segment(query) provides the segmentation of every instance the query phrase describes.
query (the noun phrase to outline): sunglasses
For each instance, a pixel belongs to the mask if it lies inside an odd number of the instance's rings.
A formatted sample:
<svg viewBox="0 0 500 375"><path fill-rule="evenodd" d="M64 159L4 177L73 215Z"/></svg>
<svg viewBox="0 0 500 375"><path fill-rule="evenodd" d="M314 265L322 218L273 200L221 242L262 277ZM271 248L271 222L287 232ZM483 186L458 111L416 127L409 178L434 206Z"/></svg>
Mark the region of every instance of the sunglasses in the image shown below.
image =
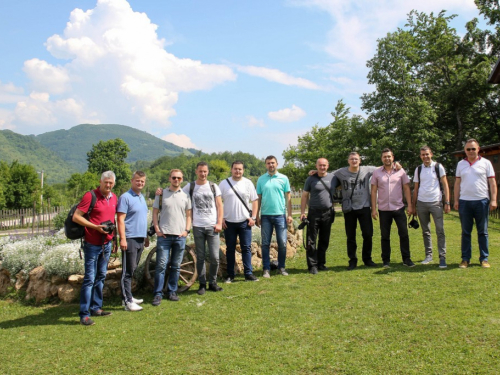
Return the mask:
<svg viewBox="0 0 500 375"><path fill-rule="evenodd" d="M476 148L466 148L466 151L476 151Z"/></svg>
<svg viewBox="0 0 500 375"><path fill-rule="evenodd" d="M182 177L180 177L172 176L171 179L176 180L182 180Z"/></svg>

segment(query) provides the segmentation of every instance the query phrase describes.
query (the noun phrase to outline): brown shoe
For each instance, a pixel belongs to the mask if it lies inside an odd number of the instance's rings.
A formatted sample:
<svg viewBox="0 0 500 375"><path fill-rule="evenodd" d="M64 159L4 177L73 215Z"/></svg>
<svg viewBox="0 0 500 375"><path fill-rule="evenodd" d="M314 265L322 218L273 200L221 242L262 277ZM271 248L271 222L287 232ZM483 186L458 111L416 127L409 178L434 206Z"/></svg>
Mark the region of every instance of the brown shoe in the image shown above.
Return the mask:
<svg viewBox="0 0 500 375"><path fill-rule="evenodd" d="M463 268L463 269L468 267L469 263L469 262L464 260L464 261L461 262L459 266L459 268Z"/></svg>
<svg viewBox="0 0 500 375"><path fill-rule="evenodd" d="M486 260L485 260L481 262L481 266L484 268L489 268L491 267L488 261Z"/></svg>

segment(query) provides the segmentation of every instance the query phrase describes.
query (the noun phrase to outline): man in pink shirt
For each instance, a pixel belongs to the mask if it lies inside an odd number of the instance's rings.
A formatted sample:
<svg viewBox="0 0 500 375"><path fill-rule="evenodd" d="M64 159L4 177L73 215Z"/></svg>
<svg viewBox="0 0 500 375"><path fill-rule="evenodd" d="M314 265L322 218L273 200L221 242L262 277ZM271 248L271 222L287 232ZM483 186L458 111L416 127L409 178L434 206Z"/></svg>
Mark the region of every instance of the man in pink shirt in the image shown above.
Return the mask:
<svg viewBox="0 0 500 375"><path fill-rule="evenodd" d="M372 218L376 220L380 216L381 241L383 268L390 268L390 257L391 253L390 238L391 228L393 220L396 222L400 239L400 249L403 261L403 265L410 267L416 266L412 261L410 256L409 239L407 225L407 218L405 212L405 207L403 201L403 191L408 205L408 212L410 215L413 211L411 203L410 181L403 168L397 171L394 167L394 156L392 150L387 148L382 151L382 157L383 167L376 169L373 173L371 183L371 202ZM378 213L377 210L377 202L378 204Z"/></svg>

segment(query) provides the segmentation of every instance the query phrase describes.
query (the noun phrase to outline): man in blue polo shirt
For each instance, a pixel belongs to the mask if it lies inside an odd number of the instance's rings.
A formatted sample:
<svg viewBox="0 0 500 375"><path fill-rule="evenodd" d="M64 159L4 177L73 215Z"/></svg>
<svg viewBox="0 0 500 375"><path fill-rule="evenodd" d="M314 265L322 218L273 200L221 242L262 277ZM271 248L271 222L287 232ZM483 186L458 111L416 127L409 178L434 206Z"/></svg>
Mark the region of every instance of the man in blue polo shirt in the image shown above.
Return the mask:
<svg viewBox="0 0 500 375"><path fill-rule="evenodd" d="M139 263L144 247L149 247L149 240L147 236L147 220L148 208L144 197L141 192L145 185L146 177L144 172L140 171L135 171L132 177L130 190L120 196L117 209L117 218L118 230L120 237L120 247L122 251L122 268L121 287L123 304L126 311L139 311L143 309L139 305L144 301L141 299L136 299L132 296L131 285L133 274Z"/></svg>
<svg viewBox="0 0 500 375"><path fill-rule="evenodd" d="M285 268L287 236L287 223L292 224L292 209L290 193L290 186L288 177L278 172L277 169L278 163L276 157L270 155L265 160L266 168L268 172L258 178L257 185L258 202L257 215L257 223L261 225L263 272L263 278L270 278L270 244L274 227L278 245L278 263L279 273L284 276L288 275ZM259 218L259 211L262 216Z"/></svg>

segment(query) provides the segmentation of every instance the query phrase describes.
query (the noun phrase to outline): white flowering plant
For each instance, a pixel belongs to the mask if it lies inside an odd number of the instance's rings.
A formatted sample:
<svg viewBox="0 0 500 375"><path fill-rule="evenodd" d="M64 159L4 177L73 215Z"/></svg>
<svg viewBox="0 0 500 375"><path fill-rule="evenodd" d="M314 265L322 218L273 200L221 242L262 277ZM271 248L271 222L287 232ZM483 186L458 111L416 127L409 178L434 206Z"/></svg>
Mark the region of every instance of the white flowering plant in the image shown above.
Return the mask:
<svg viewBox="0 0 500 375"><path fill-rule="evenodd" d="M76 274L84 274L84 263L79 254L80 242L72 241L74 242L61 244L56 246L50 247L43 253L40 259L41 264L49 275L56 275L63 278L66 278L71 275Z"/></svg>
<svg viewBox="0 0 500 375"><path fill-rule="evenodd" d="M2 249L2 267L8 271L12 277L22 271L27 274L33 269L41 264L40 261L41 256L47 249L46 242L46 238L39 236L32 239L18 241L5 244Z"/></svg>

